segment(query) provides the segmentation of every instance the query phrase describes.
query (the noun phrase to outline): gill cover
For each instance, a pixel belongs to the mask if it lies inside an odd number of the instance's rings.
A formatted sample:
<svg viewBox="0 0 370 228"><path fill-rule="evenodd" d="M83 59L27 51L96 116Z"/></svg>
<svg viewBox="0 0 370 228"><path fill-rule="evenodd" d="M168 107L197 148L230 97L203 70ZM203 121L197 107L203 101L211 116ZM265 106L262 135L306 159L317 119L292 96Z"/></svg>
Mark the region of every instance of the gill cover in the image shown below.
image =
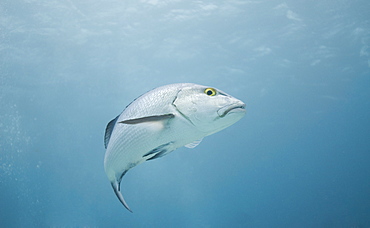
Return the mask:
<svg viewBox="0 0 370 228"><path fill-rule="evenodd" d="M173 104L182 115L187 119L202 132L213 132L219 129L219 124L224 125L230 125L228 124L223 124L220 122L225 122L225 120L220 120L221 118L217 111L233 103L239 102L240 101L223 92L215 88L208 87L202 86L193 87L189 87L185 87L180 90L179 91ZM214 124L217 120L218 124Z"/></svg>

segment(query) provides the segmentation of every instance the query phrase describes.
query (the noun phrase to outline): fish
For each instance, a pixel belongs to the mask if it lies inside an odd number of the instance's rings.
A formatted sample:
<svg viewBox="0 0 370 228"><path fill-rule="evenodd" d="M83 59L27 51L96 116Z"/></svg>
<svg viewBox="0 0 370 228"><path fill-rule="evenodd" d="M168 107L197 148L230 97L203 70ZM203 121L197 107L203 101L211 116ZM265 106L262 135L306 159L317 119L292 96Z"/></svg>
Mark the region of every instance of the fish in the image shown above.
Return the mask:
<svg viewBox="0 0 370 228"><path fill-rule="evenodd" d="M230 126L240 120L246 113L246 105L241 101L216 88L190 83L178 83L158 87L140 96L126 106L122 113L108 123L106 127L104 138L105 149L104 166L105 172L117 197L122 204L128 211L132 212L122 195L120 187L123 176L132 168L144 162L160 158L181 147L195 148L201 141L205 137L215 133Z"/></svg>

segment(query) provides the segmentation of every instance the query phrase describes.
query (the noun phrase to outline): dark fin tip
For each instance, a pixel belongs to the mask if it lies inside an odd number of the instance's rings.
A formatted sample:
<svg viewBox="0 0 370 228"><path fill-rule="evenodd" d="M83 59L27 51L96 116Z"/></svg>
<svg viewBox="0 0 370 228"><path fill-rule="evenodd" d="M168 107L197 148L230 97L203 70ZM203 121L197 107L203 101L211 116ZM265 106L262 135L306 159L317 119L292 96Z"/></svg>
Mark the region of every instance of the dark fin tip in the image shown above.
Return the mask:
<svg viewBox="0 0 370 228"><path fill-rule="evenodd" d="M111 184L116 195L119 200L126 209L132 213L134 212L129 208L129 207L127 203L125 201L119 189L120 187L120 183L116 181L115 182L111 182Z"/></svg>
<svg viewBox="0 0 370 228"><path fill-rule="evenodd" d="M106 127L104 139L104 143L105 149L107 148L110 138L114 128L115 124L117 121L119 117L118 115L117 117L109 122Z"/></svg>

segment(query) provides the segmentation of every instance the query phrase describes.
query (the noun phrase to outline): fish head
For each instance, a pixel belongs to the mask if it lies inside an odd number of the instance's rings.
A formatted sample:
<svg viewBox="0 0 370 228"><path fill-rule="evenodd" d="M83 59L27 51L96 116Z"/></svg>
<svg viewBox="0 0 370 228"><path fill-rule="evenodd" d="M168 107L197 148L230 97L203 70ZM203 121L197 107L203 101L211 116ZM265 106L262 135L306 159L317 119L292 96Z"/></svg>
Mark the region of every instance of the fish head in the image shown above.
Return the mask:
<svg viewBox="0 0 370 228"><path fill-rule="evenodd" d="M200 131L208 135L215 133L235 123L243 117L246 113L245 104L241 101L216 88L193 84L184 87L180 89L173 103L179 113L196 127Z"/></svg>

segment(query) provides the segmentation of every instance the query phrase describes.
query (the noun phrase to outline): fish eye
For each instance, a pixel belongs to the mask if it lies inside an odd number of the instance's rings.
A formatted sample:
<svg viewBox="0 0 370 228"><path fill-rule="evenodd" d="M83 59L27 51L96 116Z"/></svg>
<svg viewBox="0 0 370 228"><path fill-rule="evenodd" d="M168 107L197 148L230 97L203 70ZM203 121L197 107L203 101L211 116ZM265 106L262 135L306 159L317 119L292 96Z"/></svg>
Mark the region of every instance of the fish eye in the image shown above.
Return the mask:
<svg viewBox="0 0 370 228"><path fill-rule="evenodd" d="M209 96L215 96L217 92L216 89L212 88L206 88L204 91L204 93L208 95Z"/></svg>

